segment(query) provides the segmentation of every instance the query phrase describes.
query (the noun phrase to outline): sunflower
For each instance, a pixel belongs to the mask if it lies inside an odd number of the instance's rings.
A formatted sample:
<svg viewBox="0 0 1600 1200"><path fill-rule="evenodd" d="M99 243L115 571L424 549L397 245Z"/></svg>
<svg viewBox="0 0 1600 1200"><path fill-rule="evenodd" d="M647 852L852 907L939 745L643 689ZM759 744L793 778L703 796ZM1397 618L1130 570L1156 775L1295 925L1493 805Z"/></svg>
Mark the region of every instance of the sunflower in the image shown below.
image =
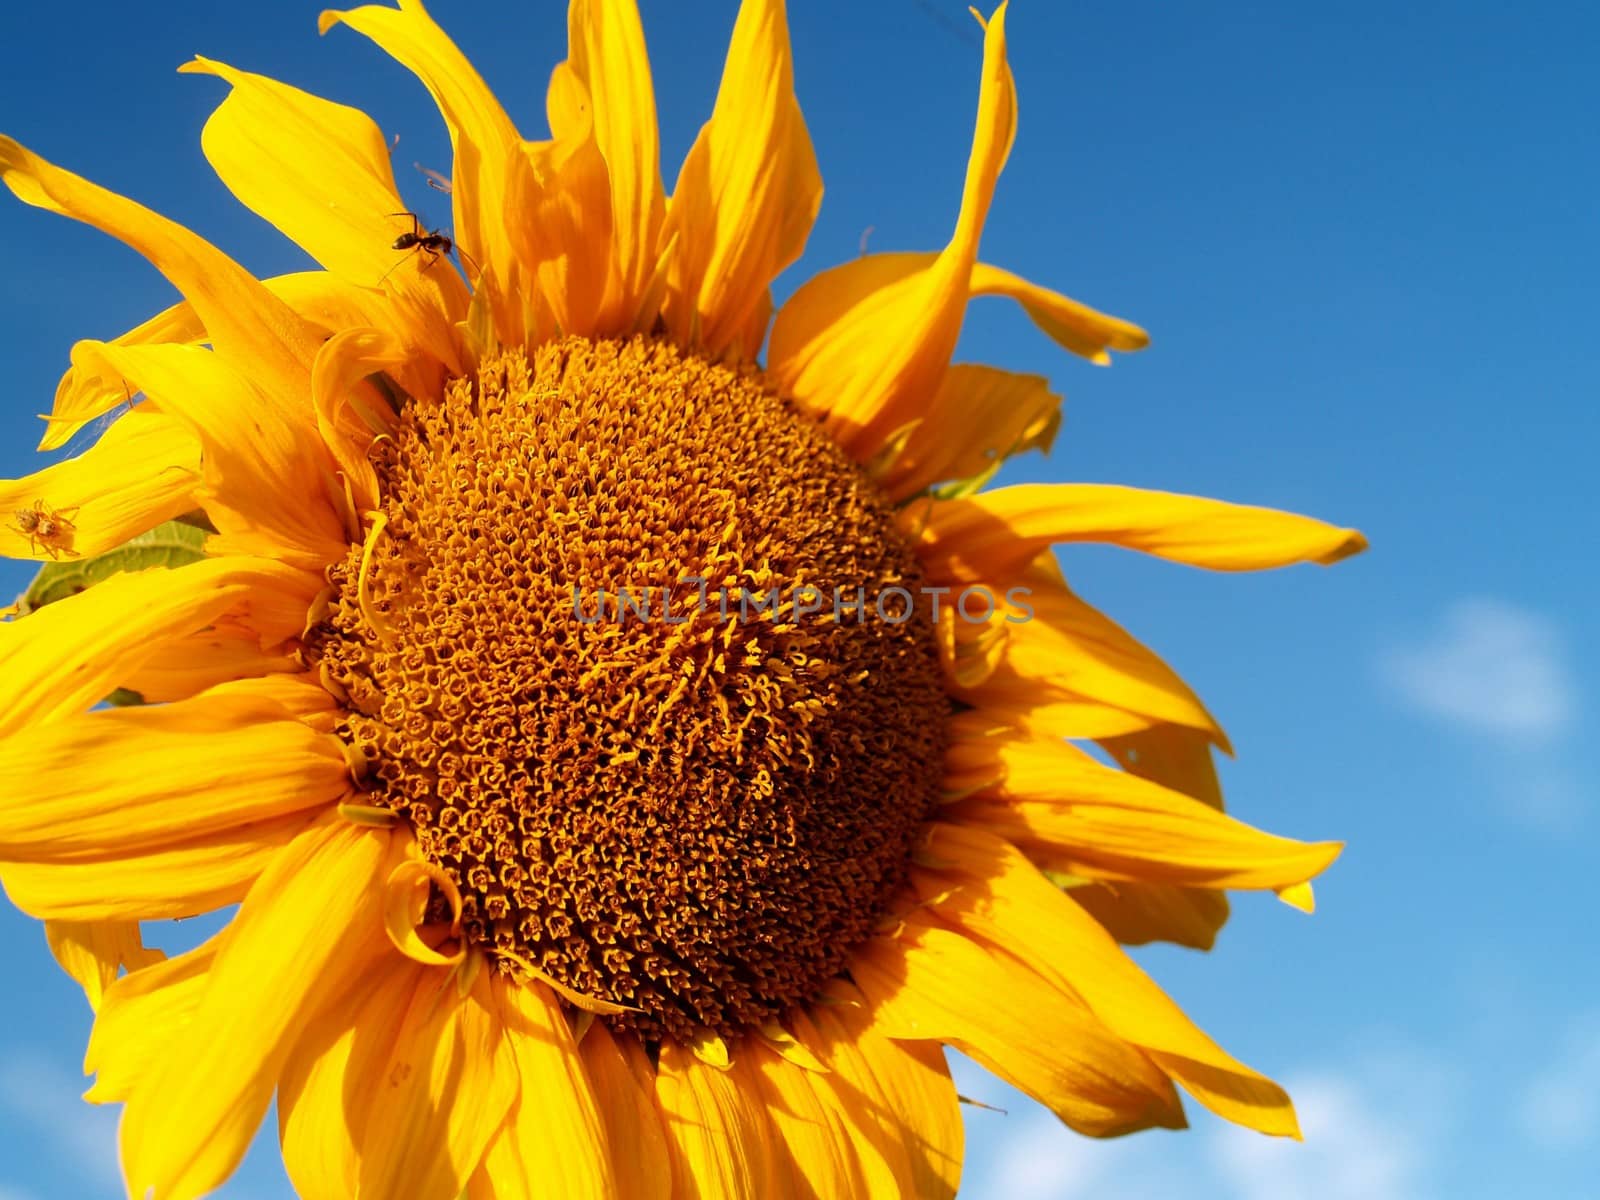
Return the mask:
<svg viewBox="0 0 1600 1200"><path fill-rule="evenodd" d="M950 360L970 297L1005 295L1066 350L1096 362L1146 344L1144 332L978 259L979 236L1017 121L1003 4L985 23L978 114L952 238L936 253L869 254L815 276L773 314L770 281L802 253L822 184L796 98L782 0L744 0L715 105L666 196L642 26L629 0L572 0L569 53L548 87L549 140L528 142L419 2L323 15L373 40L431 90L453 139L452 230L428 231L402 210L383 134L363 113L206 58L184 66L231 88L202 135L205 154L233 195L305 249L322 269L260 281L190 231L0 138L0 171L19 199L109 232L145 255L185 299L119 338L76 343L41 448L102 424L87 452L0 487L0 548L15 558L88 560L179 516L208 533L194 562L120 573L0 626L0 761L20 787L0 812L0 880L90 994L89 1100L123 1104L120 1151L131 1196L200 1197L228 1179L276 1096L284 1163L303 1197L949 1197L959 1184L963 1129L943 1047L955 1047L1092 1137L1185 1124L1177 1086L1220 1116L1273 1135L1297 1134L1288 1096L1204 1035L1120 948L1157 939L1206 947L1227 914L1225 889L1267 889L1299 907L1340 847L1269 836L1224 814L1210 755L1226 738L1196 696L1151 652L1069 589L1051 547L1088 540L1221 571L1338 560L1364 547L1360 534L1281 512L1110 485L985 486L1008 455L1049 445L1060 404L1043 379ZM238 906L213 938L171 958L143 945L141 924ZM100 706L119 687L143 704Z"/></svg>

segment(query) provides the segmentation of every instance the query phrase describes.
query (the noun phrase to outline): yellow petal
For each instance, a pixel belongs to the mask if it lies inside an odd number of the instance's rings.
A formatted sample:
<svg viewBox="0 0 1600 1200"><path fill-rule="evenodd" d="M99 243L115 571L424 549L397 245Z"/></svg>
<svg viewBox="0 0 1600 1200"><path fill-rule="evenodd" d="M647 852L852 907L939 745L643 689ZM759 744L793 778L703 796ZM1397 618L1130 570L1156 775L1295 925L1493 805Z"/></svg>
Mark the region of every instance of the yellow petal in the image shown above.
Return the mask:
<svg viewBox="0 0 1600 1200"><path fill-rule="evenodd" d="M209 695L223 701L246 700L265 706L274 706L280 713L303 723L319 733L330 734L335 730L344 711L340 703L309 673L302 670L295 673L278 673L220 683L208 691ZM349 747L337 742L340 751L349 762Z"/></svg>
<svg viewBox="0 0 1600 1200"><path fill-rule="evenodd" d="M1019 570L1049 545L1071 542L1105 542L1190 565L1226 571L1267 569L1306 561L1329 565L1367 548L1362 534L1294 514L1196 497L1111 485L1079 484L1027 484L932 505L931 513L917 513L921 559L929 574L941 582L1005 577Z"/></svg>
<svg viewBox="0 0 1600 1200"><path fill-rule="evenodd" d="M607 307L614 251L610 192L606 165L595 137L588 95L568 65L560 64L553 75L550 88L551 123L558 132L558 140L524 147L525 169L511 178L507 203L516 216L510 227L511 244L523 265L537 279L537 294L556 331L590 337L602 330L627 328L632 314L623 315L620 306Z"/></svg>
<svg viewBox="0 0 1600 1200"><path fill-rule="evenodd" d="M1315 911L1314 889L1309 881L1303 881L1275 890L1278 898L1288 905L1309 914Z"/></svg>
<svg viewBox="0 0 1600 1200"><path fill-rule="evenodd" d="M993 835L941 823L935 825L928 852L951 865L943 870L913 869L913 880L920 895L941 917L1028 963L1048 980L1077 994L1112 1033L1145 1050L1168 1073L1218 1115L1263 1132L1293 1137L1298 1132L1291 1103L1280 1087L1225 1053L1125 955L1108 933L1038 872L1020 851Z"/></svg>
<svg viewBox="0 0 1600 1200"><path fill-rule="evenodd" d="M829 1098L827 1090L813 1087L818 1074L790 1061L757 1039L747 1039L741 1052L750 1056L776 1137L774 1143L781 1171L788 1172L798 1195L850 1197L870 1195L849 1134L844 1127L842 1115Z"/></svg>
<svg viewBox="0 0 1600 1200"><path fill-rule="evenodd" d="M1042 660L1025 647L1018 649L1013 638L994 670L977 685L957 693L963 702L980 705L986 718L1016 729L1036 731L1042 736L1066 736L1083 739L1099 739L1128 734L1149 727L1152 718L1050 686L1050 674L1061 665L1057 659Z"/></svg>
<svg viewBox="0 0 1600 1200"><path fill-rule="evenodd" d="M771 1021L762 1025L755 1033L767 1048L787 1061L808 1071L825 1074L828 1069L816 1055L778 1022Z"/></svg>
<svg viewBox="0 0 1600 1200"><path fill-rule="evenodd" d="M772 334L768 369L783 390L824 419L828 432L860 458L871 456L886 434L923 413L928 398L937 393L959 335L983 226L998 177L1015 135L1017 111L1014 83L1006 58L1005 4L1001 4L987 25L977 121L957 226L949 244L929 265L905 275L904 262L847 264L822 274L805 284L779 313Z"/></svg>
<svg viewBox="0 0 1600 1200"><path fill-rule="evenodd" d="M185 919L239 902L284 847L307 828L306 814L297 813L270 821L242 825L217 834L204 835L151 852L87 857L68 863L13 863L0 865L0 882L14 906L39 919L81 921Z"/></svg>
<svg viewBox="0 0 1600 1200"><path fill-rule="evenodd" d="M804 1041L830 1065L830 1075L813 1081L813 1088L831 1093L852 1136L868 1187L861 1195L919 1197L928 1200L953 1200L960 1181L963 1158L963 1127L958 1098L940 1046L930 1042L893 1042L873 1029L864 1005L817 1005L808 1016L796 1017Z"/></svg>
<svg viewBox="0 0 1600 1200"><path fill-rule="evenodd" d="M319 339L348 328L378 326L399 337L408 346L406 366L397 373L397 382L412 395L434 395L440 388L445 373L460 374L463 369L459 350L453 343L439 349L431 326L417 326L385 293L357 286L325 271L305 271L264 279L263 286L313 327ZM45 451L63 446L85 423L126 402L130 389L118 374L106 379L97 370L105 364L88 363L70 368L59 381L48 426L39 448ZM203 324L188 303L183 301L112 341L115 345L196 344L208 339Z"/></svg>
<svg viewBox="0 0 1600 1200"><path fill-rule="evenodd" d="M357 1195L364 1147L378 1136L370 1132L371 1116L378 1092L391 1085L385 1074L422 972L420 966L399 955L385 956L352 991L305 1019L283 1068L278 1091L279 1131L285 1169L300 1200L344 1200Z"/></svg>
<svg viewBox="0 0 1600 1200"><path fill-rule="evenodd" d="M783 311L773 332L772 362L802 361L809 352L810 342L825 333L832 324L861 305L861 320L879 303L926 274L939 261L937 254L901 252L867 255L827 270L799 291ZM974 262L968 284L967 298L996 294L1016 299L1038 326L1065 348L1102 365L1110 362L1108 350L1133 351L1148 345L1148 336L1136 325L1101 313L1081 303L986 263ZM953 404L970 392L967 380L957 384L942 382L932 403L924 403L921 412L932 444L947 421L963 419ZM896 496L903 496L917 489L897 485ZM951 471L942 478L964 478L966 473ZM953 453L965 448L955 439L950 438ZM791 364L782 368L790 372L799 368ZM874 452L878 446L869 444L863 449Z"/></svg>
<svg viewBox="0 0 1600 1200"><path fill-rule="evenodd" d="M267 396L305 396L309 367L318 341L313 330L239 265L197 235L135 203L55 166L6 137L0 137L0 178L23 202L84 222L118 238L149 260L187 299L207 331L212 344L237 368L246 369Z"/></svg>
<svg viewBox="0 0 1600 1200"><path fill-rule="evenodd" d="M128 1101L121 1128L123 1164L131 1195L144 1195L148 1187L167 1200L192 1200L218 1187L235 1169L268 1107L280 1072L305 1016L367 971L377 952L389 953L379 922L379 876L387 851L387 835L338 822L317 823L280 852L245 897L186 1033L184 1054L167 1057L160 1070L142 1081ZM433 1157L445 1158L434 1145Z"/></svg>
<svg viewBox="0 0 1600 1200"><path fill-rule="evenodd" d="M453 232L457 244L466 250L468 273L494 314L501 339L509 342L522 336L521 273L509 239L506 220L516 175L529 170L517 130L481 77L417 0L404 0L399 9L371 5L344 12L324 11L319 18L319 30L324 33L335 23L342 23L369 38L418 77L432 95L447 126L455 153L452 174Z"/></svg>
<svg viewBox="0 0 1600 1200"><path fill-rule="evenodd" d="M791 1194L774 1170L774 1132L748 1066L740 1057L726 1071L705 1064L685 1048L670 1040L661 1045L656 1087L671 1163L672 1194L675 1200L722 1200L729 1197L765 1197Z"/></svg>
<svg viewBox="0 0 1600 1200"><path fill-rule="evenodd" d="M1074 702L1098 704L1136 716L1140 727L1168 723L1204 731L1226 751L1229 745L1221 729L1195 693L1160 658L1105 615L1076 596L1065 583L1053 555L1045 553L1013 585L989 584L996 596L1016 592L1017 601L1031 612L1030 620L1009 626L1003 672L961 696L969 703L986 709L991 692L1012 718L1043 736L1100 737L1104 727L1093 729L1052 723L1045 718L1062 716L1047 709L1049 705ZM1030 689L1041 707L1037 716L1009 702L1025 699Z"/></svg>
<svg viewBox="0 0 1600 1200"><path fill-rule="evenodd" d="M1042 376L1018 374L978 364L956 364L949 368L927 410L925 419L917 426L882 483L892 499L904 499L936 483L975 477L1017 452L1034 446L1048 429L1053 431L1061 400Z"/></svg>
<svg viewBox="0 0 1600 1200"><path fill-rule="evenodd" d="M159 703L190 698L202 691L232 681L303 670L289 654L261 649L259 636L241 629L211 627L184 637L164 641L150 657L121 677L119 685L138 693L147 703Z"/></svg>
<svg viewBox="0 0 1600 1200"><path fill-rule="evenodd" d="M665 205L660 169L656 111L649 61L636 5L633 1L571 0L568 17L570 67L587 92L593 107L593 132L607 171L613 244L613 275L609 307L627 323L595 329L600 337L648 328L656 314L647 303L656 266Z"/></svg>
<svg viewBox="0 0 1600 1200"><path fill-rule="evenodd" d="M143 946L140 923L124 921L76 922L66 921L47 921L44 926L47 943L58 964L83 987L91 1009L98 1011L107 990L118 977L120 969L125 966L130 973L165 960L164 952Z"/></svg>
<svg viewBox="0 0 1600 1200"><path fill-rule="evenodd" d="M336 738L311 730L274 703L247 696L207 694L177 704L95 711L0 740L0 777L26 781L0 810L0 861L67 862L83 857L146 853L253 821L265 821L333 802L350 787L348 766Z"/></svg>
<svg viewBox="0 0 1600 1200"><path fill-rule="evenodd" d="M389 146L376 124L363 112L200 56L180 71L215 75L230 83L232 91L207 122L201 139L208 161L235 197L302 247L325 268L364 288L382 285L413 324L447 343L451 326L465 315L466 288L455 271L418 251L396 251L392 244L399 234L412 231L407 218L394 216L406 208L394 184Z"/></svg>
<svg viewBox="0 0 1600 1200"><path fill-rule="evenodd" d="M263 559L215 558L179 567L118 574L83 592L45 606L17 621L0 624L0 675L7 683L0 695L0 736L86 710L121 683L167 639L187 635L260 592L302 590L301 614L316 586L294 569Z"/></svg>
<svg viewBox="0 0 1600 1200"><path fill-rule="evenodd" d="M1199 950L1212 950L1218 933L1230 915L1231 906L1225 891L1165 885L1160 883L1095 883L1070 890L1069 896L1095 918L1118 942L1129 945L1169 942Z"/></svg>
<svg viewBox="0 0 1600 1200"><path fill-rule="evenodd" d="M1114 1136L1152 1127L1182 1128L1185 1123L1181 1106L1168 1078L1145 1055L1113 1034L1078 1000L1006 955L990 952L957 933L909 917L901 937L869 940L852 961L850 970L870 1003L878 1029L892 1037L936 1040L953 1045L1008 1082L1043 1103L1073 1129L1091 1136Z"/></svg>
<svg viewBox="0 0 1600 1200"><path fill-rule="evenodd" d="M1326 869L1342 850L1339 842L1305 843L1264 833L1186 795L1100 763L1068 743L1050 740L1002 739L997 750L1006 777L991 793L959 801L942 810L947 819L971 822L1028 848L1043 865L1084 877L1244 889L1280 889L1306 880Z"/></svg>
<svg viewBox="0 0 1600 1200"><path fill-rule="evenodd" d="M482 1161L486 1150L505 1120L517 1095L517 1067L497 1009L489 995L489 973L480 972L473 990L461 997L445 972L422 967L398 1036L381 1067L364 1081L375 1093L360 1151L361 1167L357 1195L405 1196L423 1200L457 1200Z"/></svg>
<svg viewBox="0 0 1600 1200"><path fill-rule="evenodd" d="M316 570L342 557L347 545L346 529L332 497L344 495L333 480L333 461L318 433L308 380L295 401L271 398L257 383L214 352L191 346L119 346L109 343L79 342L74 348L74 362L100 361L107 370L128 379L194 435L203 449L206 511L233 552L261 553Z"/></svg>
<svg viewBox="0 0 1600 1200"><path fill-rule="evenodd" d="M0 480L0 513L8 518L0 530L0 552L10 557L40 560L95 555L123 544L131 538L196 507L195 493L200 479L200 445L192 434L171 417L143 404L116 418L94 446L76 457L17 480ZM22 532L19 517L28 510L58 515L72 527L60 540L30 538Z"/></svg>
<svg viewBox="0 0 1600 1200"><path fill-rule="evenodd" d="M793 86L793 65L783 0L743 0L736 22L713 114L690 149L677 180L667 216L665 237L677 237L665 313L671 336L681 344L696 345L718 358L739 338L748 338L752 315L760 310L773 277L800 256L820 206L823 184ZM754 357L760 340L739 347L743 357Z"/></svg>
<svg viewBox="0 0 1600 1200"><path fill-rule="evenodd" d="M46 451L63 447L77 431L90 421L127 402L131 397L131 390L120 377L108 379L72 365L58 382L51 414L45 418L49 423L37 449ZM113 340L118 345L133 345L167 343L192 344L205 340L204 327L188 302L180 302Z"/></svg>
<svg viewBox="0 0 1600 1200"><path fill-rule="evenodd" d="M604 1120L608 1141L613 1150L613 1171L619 1200L666 1200L671 1194L671 1171L666 1140L654 1092L654 1070L637 1038L630 1034L613 1034L603 1021L595 1021L584 1036L579 1047L585 1070Z"/></svg>
<svg viewBox="0 0 1600 1200"><path fill-rule="evenodd" d="M1149 336L1143 329L1127 321L1106 315L1061 294L1031 283L1012 273L987 264L977 263L969 281L972 296L997 295L1015 299L1037 326L1065 349L1103 365L1110 363L1109 349L1125 352L1137 351L1149 345Z"/></svg>
<svg viewBox="0 0 1600 1200"><path fill-rule="evenodd" d="M171 1053L199 1004L217 951L226 939L226 929L196 949L128 975L111 984L96 1017L86 1053L84 1071L97 1077L85 1097L96 1104L125 1101L144 1077L154 1072L165 1055Z"/></svg>
<svg viewBox="0 0 1600 1200"><path fill-rule="evenodd" d="M398 1195L455 1200L482 1158L484 1144L500 1129L516 1093L514 1066L481 972L472 991L462 996L447 973L386 955L369 977L307 1022L285 1065L280 1090L280 1131L286 1167L298 1195L307 1200L338 1200L357 1195Z"/></svg>
<svg viewBox="0 0 1600 1200"><path fill-rule="evenodd" d="M1128 772L1189 796L1217 809L1223 809L1223 798L1209 739L1204 733L1180 724L1162 723L1134 734L1101 740L1101 746Z"/></svg>
<svg viewBox="0 0 1600 1200"><path fill-rule="evenodd" d="M553 994L539 984L523 985L497 978L493 986L512 1053L514 1077L520 1092L515 1108L490 1148L468 1194L471 1200L600 1200L636 1194L620 1192L613 1171L613 1157L622 1161L636 1152L630 1144L614 1148L609 1139L600 1103L586 1073L568 1019Z"/></svg>

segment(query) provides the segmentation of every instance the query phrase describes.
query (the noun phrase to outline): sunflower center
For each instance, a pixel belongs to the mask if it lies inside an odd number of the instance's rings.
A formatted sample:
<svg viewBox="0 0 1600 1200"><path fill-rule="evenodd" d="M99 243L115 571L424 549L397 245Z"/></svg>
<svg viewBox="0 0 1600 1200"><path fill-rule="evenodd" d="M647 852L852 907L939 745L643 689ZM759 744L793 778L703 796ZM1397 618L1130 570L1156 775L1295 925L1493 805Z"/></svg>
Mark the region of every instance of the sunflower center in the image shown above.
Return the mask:
<svg viewBox="0 0 1600 1200"><path fill-rule="evenodd" d="M739 1033L811 1000L878 920L904 875L916 830L937 798L946 712L933 627L919 607L908 616L898 588L916 592L918 566L873 485L822 432L767 388L759 375L704 362L655 339L599 342L570 338L525 356L510 352L448 387L442 403L410 405L395 438L374 448L384 500L382 530L329 573L337 594L327 619L309 638L310 655L346 702L345 735L368 755L374 802L406 817L425 856L449 874L463 896L465 937L509 965L520 957L576 991L636 1010L608 1020L652 1038Z"/></svg>

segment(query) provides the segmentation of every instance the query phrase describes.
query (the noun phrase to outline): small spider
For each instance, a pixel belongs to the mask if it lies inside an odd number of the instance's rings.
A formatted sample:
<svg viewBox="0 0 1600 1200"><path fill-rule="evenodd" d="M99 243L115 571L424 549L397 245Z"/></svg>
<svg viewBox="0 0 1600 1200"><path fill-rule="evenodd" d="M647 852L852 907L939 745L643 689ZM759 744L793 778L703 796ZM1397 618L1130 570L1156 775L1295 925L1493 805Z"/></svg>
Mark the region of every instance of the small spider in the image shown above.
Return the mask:
<svg viewBox="0 0 1600 1200"><path fill-rule="evenodd" d="M14 515L17 530L29 540L31 549L36 551L42 549L53 559L58 559L64 554L70 557L79 556L71 545L77 528L71 518L80 510L77 506L62 511L51 507L42 499L38 499L31 508L17 510Z"/></svg>

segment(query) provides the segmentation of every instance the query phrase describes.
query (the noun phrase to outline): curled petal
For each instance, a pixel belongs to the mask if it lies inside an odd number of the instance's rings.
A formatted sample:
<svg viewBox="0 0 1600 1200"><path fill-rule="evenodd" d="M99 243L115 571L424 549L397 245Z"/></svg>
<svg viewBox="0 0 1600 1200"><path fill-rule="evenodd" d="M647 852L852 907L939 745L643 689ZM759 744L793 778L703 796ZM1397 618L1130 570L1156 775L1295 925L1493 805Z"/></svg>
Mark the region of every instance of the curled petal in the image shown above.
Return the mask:
<svg viewBox="0 0 1600 1200"><path fill-rule="evenodd" d="M316 570L343 556L347 537L334 497L342 494L333 477L333 461L318 433L312 406L309 374L293 401L264 391L256 378L216 353L191 345L120 346L113 343L79 342L74 348L74 362L92 361L129 380L195 436L202 449L207 512L233 551L260 552Z"/></svg>
<svg viewBox="0 0 1600 1200"><path fill-rule="evenodd" d="M450 326L465 313L467 296L462 280L448 267L438 269L426 255L394 250L395 236L408 231L404 218L395 217L405 206L394 184L389 146L375 123L364 112L199 56L179 69L186 73L216 75L233 89L206 124L201 142L209 162L237 199L295 241L325 268L362 287L386 287L414 327L428 329L447 344Z"/></svg>
<svg viewBox="0 0 1600 1200"><path fill-rule="evenodd" d="M1002 3L988 22L977 119L959 217L950 244L929 262L907 272L903 258L883 263L864 260L825 272L804 285L779 313L772 334L769 369L784 391L821 416L830 433L860 458L869 457L889 432L918 416L943 379L961 327L980 238L998 178L1015 136L1017 109L1014 83L1006 56L1006 5Z"/></svg>
<svg viewBox="0 0 1600 1200"><path fill-rule="evenodd" d="M460 963L466 956L466 946L462 942L453 953L447 955L424 942L419 932L434 888L438 888L451 908L453 930L459 926L462 907L460 892L450 875L434 863L413 859L401 863L394 868L385 882L384 914L386 931L394 947L414 961L428 965L448 966Z"/></svg>
<svg viewBox="0 0 1600 1200"><path fill-rule="evenodd" d="M0 549L9 556L41 560L94 555L112 549L167 520L194 509L201 476L200 442L183 423L147 404L137 406L113 421L96 444L80 455L17 480L0 480L0 512L9 518L0 528ZM64 541L27 537L21 518L29 511L68 514L71 527Z"/></svg>
<svg viewBox="0 0 1600 1200"><path fill-rule="evenodd" d="M118 238L143 255L182 292L208 332L212 344L240 368L246 367L268 395L305 396L309 367L317 345L314 331L249 273L202 238L130 200L120 197L52 164L5 137L0 137L0 177L23 202L79 220Z"/></svg>

